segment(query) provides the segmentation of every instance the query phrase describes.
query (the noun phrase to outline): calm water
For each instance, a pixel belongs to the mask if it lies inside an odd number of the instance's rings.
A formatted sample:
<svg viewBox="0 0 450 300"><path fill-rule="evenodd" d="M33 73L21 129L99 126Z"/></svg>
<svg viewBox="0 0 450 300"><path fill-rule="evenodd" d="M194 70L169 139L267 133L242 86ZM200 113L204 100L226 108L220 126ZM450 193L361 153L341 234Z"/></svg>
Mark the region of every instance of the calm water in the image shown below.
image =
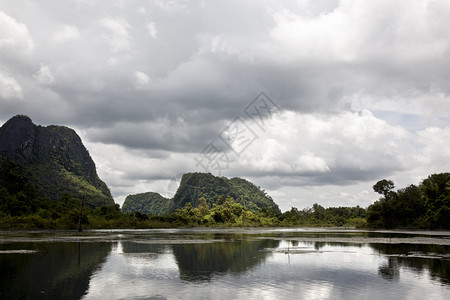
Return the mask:
<svg viewBox="0 0 450 300"><path fill-rule="evenodd" d="M94 231L81 233L69 232L0 233L0 299L241 299L450 299L450 232L396 232L392 231L376 232L345 230L307 229L184 229L180 230L142 230Z"/></svg>

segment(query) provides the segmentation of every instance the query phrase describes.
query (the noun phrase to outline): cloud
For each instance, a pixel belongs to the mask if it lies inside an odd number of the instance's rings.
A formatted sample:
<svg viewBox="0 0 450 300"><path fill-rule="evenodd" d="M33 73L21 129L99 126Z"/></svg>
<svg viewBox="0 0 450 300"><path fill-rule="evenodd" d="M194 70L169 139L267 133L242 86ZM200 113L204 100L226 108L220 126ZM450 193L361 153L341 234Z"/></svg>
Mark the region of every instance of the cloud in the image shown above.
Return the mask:
<svg viewBox="0 0 450 300"><path fill-rule="evenodd" d="M65 25L62 29L61 31L57 32L53 35L53 40L56 42L64 42L77 39L81 36L79 31L77 27L70 25Z"/></svg>
<svg viewBox="0 0 450 300"><path fill-rule="evenodd" d="M101 161L109 160L107 164L121 172L109 175L111 182L119 182L121 177L133 175L131 180L127 179L130 191L142 189L142 183L138 179L145 179L149 186L153 180L159 182L156 191L164 193L170 179L177 174L190 171L211 172L216 175L237 176L249 178L277 194L284 189L290 190L294 187L304 189L313 186L348 186L357 185L362 181L375 181L390 174L394 175L396 171L409 168L411 164L420 163L414 160L408 161L405 157L412 157L420 152L409 147L410 134L400 127L392 126L376 118L369 111L345 113L330 118L325 115L313 116L287 112L274 119L266 121L264 131L254 124L247 123L257 134L258 138L238 156L219 139L220 131L215 132L216 136L213 142L228 155L229 162L222 161L221 170L212 163L207 170L197 161L203 159L202 151L211 140L199 136L195 138L185 128L167 125L168 120L159 120L152 124L122 124L110 131L106 129L96 133L91 130L85 133L87 140L111 140L116 142L106 147L113 147L114 151L102 149L106 153L119 153L120 159L98 154ZM139 149L131 153L124 148L120 151L112 145L119 143ZM346 197L361 205L374 197L370 196L361 198L362 203L350 196ZM108 132L113 132L118 136L108 137ZM190 145L186 139L194 139ZM334 193L339 194L336 187ZM181 123L177 126L185 126ZM124 138L129 138L120 142Z"/></svg>
<svg viewBox="0 0 450 300"><path fill-rule="evenodd" d="M130 25L125 19L121 18L113 19L115 18L103 18L99 21L99 25L105 28L109 32L103 36L108 42L110 46L110 50L112 54L117 54L121 52L130 50L131 46L130 38L129 33Z"/></svg>
<svg viewBox="0 0 450 300"><path fill-rule="evenodd" d="M205 171L196 160L211 142L230 156L229 168L221 171L224 176L244 176L281 198L284 207L303 207L315 194L326 203L367 203L371 202L371 187L376 180L388 177L399 186L415 183L430 173L448 170L449 155L444 144L448 134L450 102L450 39L448 35L450 4L444 0L429 0L411 3L396 0L364 1L227 1L202 2L172 1L126 1L113 3L105 0L49 3L19 0L3 2L0 17L0 97L21 100L0 102L0 119L5 120L18 113L29 114L37 124L59 124L73 127L82 132L83 138L115 196L121 199L128 193L152 190L163 193L171 177L186 171ZM238 155L219 137L237 117L255 132L257 138ZM280 114L259 127L244 110L262 90L279 106Z"/></svg>
<svg viewBox="0 0 450 300"><path fill-rule="evenodd" d="M149 76L145 73L140 71L136 71L134 74L135 80L135 87L139 89L139 88L143 88L148 86L151 82L151 80Z"/></svg>
<svg viewBox="0 0 450 300"><path fill-rule="evenodd" d="M98 128L92 128L85 134L89 139L98 141L107 144L115 144L138 150L147 149L148 151L157 150L186 153L188 152L195 153L201 150L203 144L208 136L214 136L217 131L212 128L203 128L203 124L187 124L183 123L182 116L175 120L163 117L160 117L150 121L140 122L117 122L110 127Z"/></svg>
<svg viewBox="0 0 450 300"><path fill-rule="evenodd" d="M16 80L16 79L4 73L0 70L0 97L7 100L17 98L22 99L23 97L23 92L22 88Z"/></svg>
<svg viewBox="0 0 450 300"><path fill-rule="evenodd" d="M146 8L143 7L139 7L137 10L137 12L142 14L146 14L147 12Z"/></svg>
<svg viewBox="0 0 450 300"><path fill-rule="evenodd" d="M450 12L450 5L442 1L427 1L411 4L405 10L401 1L380 1L368 3L361 1L343 1L331 11L313 17L303 11L293 11L285 8L272 12L276 24L271 31L271 35L279 47L282 57L293 60L312 58L322 63L331 61L350 62L359 62L375 60L386 65L395 62L402 63L408 61L418 62L439 59L450 49L447 37L441 26L450 25L450 21L444 17L446 12Z"/></svg>
<svg viewBox="0 0 450 300"><path fill-rule="evenodd" d="M7 14L3 11L0 11L0 49L8 51L17 51L25 53L30 52L34 47L33 41L30 36L29 31L26 25L17 21L17 20Z"/></svg>
<svg viewBox="0 0 450 300"><path fill-rule="evenodd" d="M154 22L149 22L146 26L146 27L148 31L148 32L152 38L156 38L157 32L156 27Z"/></svg>
<svg viewBox="0 0 450 300"><path fill-rule="evenodd" d="M39 70L34 76L39 82L41 84L45 85L49 85L54 83L55 79L48 65L41 64L41 66Z"/></svg>
<svg viewBox="0 0 450 300"><path fill-rule="evenodd" d="M429 127L417 133L418 137L418 141L422 146L418 156L418 160L425 166L427 166L429 172L436 169L436 172L447 172L450 168L450 163L448 159L450 156L450 150L446 143L450 137L450 127L438 128L440 127Z"/></svg>
<svg viewBox="0 0 450 300"><path fill-rule="evenodd" d="M339 105L339 97L343 102L352 103L351 99L358 101L366 100L365 110L380 105L386 108L395 109L405 112L411 107L420 109L428 106L427 96L433 97L436 91L448 90L448 68L449 60L444 58L450 51L450 41L443 28L450 25L444 13L448 11L449 5L441 1L427 1L413 4L405 9L401 1L379 1L367 4L362 1L343 1L332 11L315 16L287 8L272 11L276 24L270 31L273 42L273 58L280 64L287 63L295 65L298 70L296 75L302 88L310 91L307 96L316 99L316 104L322 103L332 107ZM314 109L323 109L323 105Z"/></svg>
<svg viewBox="0 0 450 300"><path fill-rule="evenodd" d="M343 112L335 116L319 115L307 115L290 112L284 113L278 118L268 121L265 127L265 132L260 133L258 137L242 154L239 158L240 167L236 173L241 173L253 176L268 176L291 177L285 184L294 185L305 185L310 184L319 185L332 183L337 184L351 184L362 179L373 180L382 174L388 174L406 167L405 154L411 152L409 142L411 136L407 131L397 126L391 126L385 122L376 118L368 111L360 112Z"/></svg>

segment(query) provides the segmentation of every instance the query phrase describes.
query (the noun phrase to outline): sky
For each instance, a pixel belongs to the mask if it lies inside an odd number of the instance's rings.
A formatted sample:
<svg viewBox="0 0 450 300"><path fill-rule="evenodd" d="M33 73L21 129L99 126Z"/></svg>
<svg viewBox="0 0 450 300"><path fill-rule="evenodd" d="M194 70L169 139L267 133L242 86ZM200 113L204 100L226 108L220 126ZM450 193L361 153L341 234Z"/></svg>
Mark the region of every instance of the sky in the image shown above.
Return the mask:
<svg viewBox="0 0 450 300"><path fill-rule="evenodd" d="M188 172L209 172L217 176L243 177L265 190L285 212L293 206L302 209L317 203L323 206L368 206L380 197L371 188L377 181L386 178L394 181L397 190L419 182L431 174L450 171L450 3L446 0L403 1L399 0L305 0L291 1L219 0L215 1L109 0L0 0L0 119L1 125L14 115L25 114L39 125L65 125L76 130L95 162L100 178L107 183L117 203L122 204L127 195L151 191L172 198L182 174Z"/></svg>

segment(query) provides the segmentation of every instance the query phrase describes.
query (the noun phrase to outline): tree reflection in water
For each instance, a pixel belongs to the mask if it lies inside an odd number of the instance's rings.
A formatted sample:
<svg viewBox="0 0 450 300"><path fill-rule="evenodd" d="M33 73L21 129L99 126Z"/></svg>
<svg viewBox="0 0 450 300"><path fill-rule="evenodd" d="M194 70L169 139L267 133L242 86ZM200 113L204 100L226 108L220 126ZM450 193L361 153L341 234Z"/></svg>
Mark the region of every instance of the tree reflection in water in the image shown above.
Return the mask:
<svg viewBox="0 0 450 300"><path fill-rule="evenodd" d="M371 247L380 254L387 255L387 262L379 267L379 275L386 279L391 280L399 277L400 271L399 273L400 268L405 268L412 271L417 274L420 275L427 271L430 275L431 279L442 283L448 285L450 284L450 258L449 247L444 245L400 244L370 244Z"/></svg>
<svg viewBox="0 0 450 300"><path fill-rule="evenodd" d="M400 275L400 270L398 262L397 257L388 257L388 262L385 264L380 265L378 272L381 277L388 280L398 280Z"/></svg>
<svg viewBox="0 0 450 300"><path fill-rule="evenodd" d="M82 297L86 292L89 286L90 278L94 271L102 265L111 251L113 243L100 243L60 242L58 243L20 243L2 244L0 248L3 252L12 249L32 249L38 251L31 254L25 254L13 253L0 255L0 299L77 299Z"/></svg>
<svg viewBox="0 0 450 300"><path fill-rule="evenodd" d="M59 237L61 242L43 237L41 242L30 242L4 239L0 246L0 299L76 299L80 298L95 299L104 297L107 291L110 299L134 298L163 295L177 298L195 292L191 298L206 293L210 298L220 292L225 299L240 295L252 296L261 291L287 298L302 295L306 297L309 290L317 297L317 289L326 286L326 295L340 292L340 298L347 299L348 293L357 297L384 298L401 297L406 289L418 297L432 292L439 296L448 295L450 283L450 246L428 244L396 243L365 242L354 232L327 233L334 239L342 237L341 241L326 241L327 232L313 233L274 231L262 233L248 230L243 233L234 231L215 232L195 230L128 231L124 233L89 233L75 238L86 242L74 242L71 234ZM440 283L445 289L436 289L436 283ZM353 242L349 242L349 236L356 237ZM23 248L23 252L13 252ZM380 233L373 238L384 235Z"/></svg>
<svg viewBox="0 0 450 300"><path fill-rule="evenodd" d="M247 271L262 263L272 252L264 250L278 247L280 241L276 240L263 240L251 241L247 240L240 235L235 235L222 242L203 243L193 244L176 244L172 245L173 252L179 269L181 279L188 281L205 281L209 280L215 275L223 275L226 273L242 273Z"/></svg>

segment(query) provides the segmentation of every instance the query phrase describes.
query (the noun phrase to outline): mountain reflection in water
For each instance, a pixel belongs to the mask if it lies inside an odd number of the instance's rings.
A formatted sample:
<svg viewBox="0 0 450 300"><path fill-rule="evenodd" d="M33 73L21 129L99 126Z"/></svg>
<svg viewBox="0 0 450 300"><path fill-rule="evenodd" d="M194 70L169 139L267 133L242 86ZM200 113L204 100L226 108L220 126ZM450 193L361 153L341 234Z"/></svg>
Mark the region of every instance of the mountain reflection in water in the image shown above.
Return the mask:
<svg viewBox="0 0 450 300"><path fill-rule="evenodd" d="M178 265L181 279L189 281L210 280L213 275L222 275L228 272L233 273L241 273L247 271L263 262L271 253L265 250L268 248L277 248L280 242L272 240L250 241L244 239L242 235L233 235L223 242L219 242L196 244L178 244L172 245L172 250Z"/></svg>
<svg viewBox="0 0 450 300"><path fill-rule="evenodd" d="M57 243L24 243L0 244L0 248L3 252L0 256L0 299L77 299L82 297L88 288L91 276L105 261L112 248L112 243L98 243L94 244L75 242L59 242ZM13 253L7 249L31 249L38 252L26 254Z"/></svg>
<svg viewBox="0 0 450 300"><path fill-rule="evenodd" d="M450 295L450 248L447 235L390 232L380 233L359 231L307 230L207 230L194 229L190 230L160 230L98 231L85 233L81 236L76 233L27 233L11 235L0 233L0 299L180 299L276 298L281 299L344 299L381 298L385 299L420 298L447 299Z"/></svg>

